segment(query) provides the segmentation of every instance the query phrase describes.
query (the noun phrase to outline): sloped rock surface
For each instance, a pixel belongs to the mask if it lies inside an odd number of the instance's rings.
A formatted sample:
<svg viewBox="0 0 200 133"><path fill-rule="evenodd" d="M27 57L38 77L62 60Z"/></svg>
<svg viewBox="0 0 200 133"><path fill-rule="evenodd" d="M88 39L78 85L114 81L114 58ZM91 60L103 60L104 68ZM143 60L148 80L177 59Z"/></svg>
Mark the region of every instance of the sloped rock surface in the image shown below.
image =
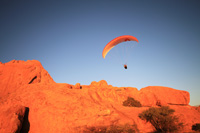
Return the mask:
<svg viewBox="0 0 200 133"><path fill-rule="evenodd" d="M170 105L170 109L171 108L175 110L175 115L179 117L179 119L183 124L184 128L183 131L186 132L191 132L192 125L197 124L195 123L200 123L200 112L197 111L196 107L187 106L175 105Z"/></svg>
<svg viewBox="0 0 200 133"><path fill-rule="evenodd" d="M2 62L0 65L0 83L1 87L0 96L2 96L12 92L16 90L21 86L26 85L24 84L42 83L42 84L55 83L51 77L45 69L44 69L39 61L35 60L21 61L13 60L9 62L4 64Z"/></svg>

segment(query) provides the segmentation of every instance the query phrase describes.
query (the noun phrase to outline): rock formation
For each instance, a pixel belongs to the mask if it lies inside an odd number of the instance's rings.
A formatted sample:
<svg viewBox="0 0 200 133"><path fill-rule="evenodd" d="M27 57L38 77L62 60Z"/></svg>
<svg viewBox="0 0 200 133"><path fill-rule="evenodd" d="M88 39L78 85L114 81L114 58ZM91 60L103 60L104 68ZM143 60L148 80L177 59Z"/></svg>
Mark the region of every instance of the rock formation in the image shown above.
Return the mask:
<svg viewBox="0 0 200 133"><path fill-rule="evenodd" d="M22 106L16 105L3 105L3 107L1 103L0 110L1 110L0 117L1 118L0 125L1 125L0 127L0 131L3 133L16 133L14 132L18 133L20 132L22 128L22 124L24 121L26 108Z"/></svg>
<svg viewBox="0 0 200 133"><path fill-rule="evenodd" d="M29 61L16 61L14 60L4 64L0 62L0 118L1 122L0 127L0 132L9 132L13 133L18 132L29 132L33 133L44 132L52 133L57 132L84 132L86 128L93 127L115 125L122 125L126 124L135 125L135 130L138 132L152 132L155 128L149 123L147 123L139 118L138 114L152 106L169 106L175 110L176 115L180 117L181 121L185 124L183 131L190 132L193 124L200 123L200 115L199 108L190 106L189 103L190 97L188 92L166 87L156 86L151 86L143 88L140 91L133 87L113 87L112 85L108 85L106 81L102 80L98 82L94 81L89 85L80 85L80 83L73 85L65 83L55 83L49 74L42 66L40 62L35 60ZM143 107L138 108L136 107L126 107L121 104L127 99L127 97L132 97L137 100L140 101Z"/></svg>
<svg viewBox="0 0 200 133"><path fill-rule="evenodd" d="M144 105L150 106L155 105L160 102L160 104L165 105L169 104L174 105L188 105L190 101L190 97L189 92L181 90L177 90L172 88L159 86L150 86L141 89L139 95L141 103Z"/></svg>
<svg viewBox="0 0 200 133"><path fill-rule="evenodd" d="M9 62L4 64L2 62L0 65L0 83L1 87L0 96L5 95L12 92L20 87L24 85L36 83L48 84L49 83L55 83L51 77L45 69L44 69L39 61L35 60L29 61L31 60L25 61L19 61L13 60Z"/></svg>

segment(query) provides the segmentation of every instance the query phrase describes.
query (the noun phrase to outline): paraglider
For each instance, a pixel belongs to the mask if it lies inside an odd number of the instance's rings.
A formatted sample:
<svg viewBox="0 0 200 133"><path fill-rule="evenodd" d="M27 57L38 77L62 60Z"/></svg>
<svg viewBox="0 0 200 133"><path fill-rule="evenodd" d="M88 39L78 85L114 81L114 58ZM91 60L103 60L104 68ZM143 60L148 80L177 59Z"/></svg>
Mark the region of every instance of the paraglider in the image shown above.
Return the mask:
<svg viewBox="0 0 200 133"><path fill-rule="evenodd" d="M130 41L134 41L139 42L137 38L133 36L129 35L125 35L117 37L109 42L104 48L102 54L103 58L105 59L106 56L109 51L114 47L119 44L123 42ZM127 69L127 64L124 64L124 68Z"/></svg>

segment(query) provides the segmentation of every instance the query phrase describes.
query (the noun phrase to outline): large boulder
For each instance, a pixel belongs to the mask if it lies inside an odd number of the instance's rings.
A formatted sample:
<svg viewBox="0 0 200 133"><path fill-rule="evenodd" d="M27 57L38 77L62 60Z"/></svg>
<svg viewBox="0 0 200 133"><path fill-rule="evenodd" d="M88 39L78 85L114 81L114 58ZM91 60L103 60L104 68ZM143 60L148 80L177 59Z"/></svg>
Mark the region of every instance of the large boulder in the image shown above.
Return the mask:
<svg viewBox="0 0 200 133"><path fill-rule="evenodd" d="M0 108L0 132L3 133L20 133L20 131L21 131L24 120L25 113L26 109L24 106L18 105L10 105L6 104L2 105L1 103Z"/></svg>
<svg viewBox="0 0 200 133"><path fill-rule="evenodd" d="M82 89L82 85L81 87L80 83L76 83L74 87L76 89Z"/></svg>
<svg viewBox="0 0 200 133"><path fill-rule="evenodd" d="M150 106L159 105L159 106L171 104L180 105L188 105L190 101L190 96L189 92L181 90L177 90L172 88L160 86L147 86L149 87L142 88L139 92L140 102L145 106Z"/></svg>

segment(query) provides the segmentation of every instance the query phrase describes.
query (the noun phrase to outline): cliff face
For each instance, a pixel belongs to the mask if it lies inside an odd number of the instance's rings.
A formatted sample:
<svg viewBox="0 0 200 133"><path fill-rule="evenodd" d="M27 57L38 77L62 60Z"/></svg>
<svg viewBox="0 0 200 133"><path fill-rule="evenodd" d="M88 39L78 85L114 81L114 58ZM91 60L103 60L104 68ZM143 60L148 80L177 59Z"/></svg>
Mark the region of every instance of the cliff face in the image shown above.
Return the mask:
<svg viewBox="0 0 200 133"><path fill-rule="evenodd" d="M39 61L35 60L29 61L31 60L25 61L19 61L13 60L9 62L4 64L2 63L0 63L0 84L1 88L0 95L2 96L12 92L16 90L20 87L27 84L40 83L44 84L55 83L51 77L45 69L44 69Z"/></svg>
<svg viewBox="0 0 200 133"><path fill-rule="evenodd" d="M196 123L200 123L200 113L198 109L187 104L189 104L190 97L188 92L166 87L156 86L151 86L143 88L139 91L133 87L113 87L112 85L108 85L106 81L102 80L98 82L94 81L89 85L81 85L78 83L75 85L64 83L55 83L49 74L42 66L40 62L34 60L32 61L12 61L4 64L0 62L0 121L1 119L0 128L0 132L31 132L35 133L40 132L83 132L86 128L96 126L122 125L126 124L135 125L138 132L152 132L155 128L149 123L147 123L139 118L138 114L152 106L161 106L166 105L176 110L175 114L180 117L181 122L183 122L185 126L183 130L186 131L191 131L191 126ZM122 105L127 98L128 97L132 97L137 100L140 101L143 107L126 107Z"/></svg>

